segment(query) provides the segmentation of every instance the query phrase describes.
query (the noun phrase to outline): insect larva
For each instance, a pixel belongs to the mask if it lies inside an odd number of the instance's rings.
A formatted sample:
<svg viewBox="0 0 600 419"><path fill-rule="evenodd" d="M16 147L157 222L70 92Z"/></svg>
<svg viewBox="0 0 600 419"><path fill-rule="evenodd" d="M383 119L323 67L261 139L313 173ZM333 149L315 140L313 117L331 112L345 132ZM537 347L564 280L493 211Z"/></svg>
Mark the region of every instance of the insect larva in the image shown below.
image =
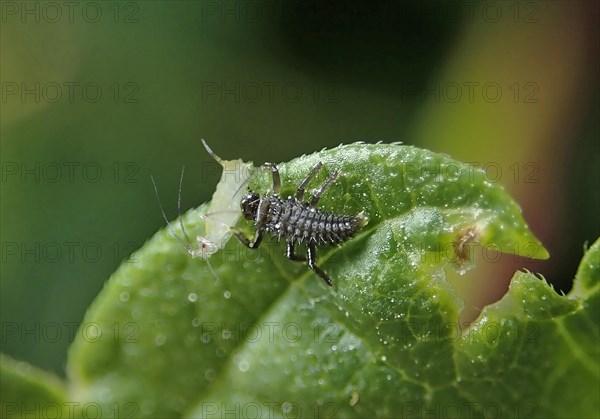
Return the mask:
<svg viewBox="0 0 600 419"><path fill-rule="evenodd" d="M278 239L285 238L287 243L286 252L287 258L294 261L306 261L309 267L331 287L332 282L329 276L316 264L317 252L317 246L321 244L340 244L350 239L368 221L363 213L353 216L336 214L322 211L316 208L318 201L327 188L334 182L340 172L335 171L315 190L309 202L303 202L306 186L323 166L320 161L311 170L305 178L299 185L294 196L283 199L279 196L281 185L281 181L278 169L274 164L267 164L272 173L273 193L261 196L256 192L250 190L242 199L240 204L242 213L245 219L254 221L256 231L255 236L251 240L238 230L232 227L232 231L241 242L250 248L255 249L259 246L266 232ZM306 256L296 254L296 248L298 244L306 246Z"/></svg>

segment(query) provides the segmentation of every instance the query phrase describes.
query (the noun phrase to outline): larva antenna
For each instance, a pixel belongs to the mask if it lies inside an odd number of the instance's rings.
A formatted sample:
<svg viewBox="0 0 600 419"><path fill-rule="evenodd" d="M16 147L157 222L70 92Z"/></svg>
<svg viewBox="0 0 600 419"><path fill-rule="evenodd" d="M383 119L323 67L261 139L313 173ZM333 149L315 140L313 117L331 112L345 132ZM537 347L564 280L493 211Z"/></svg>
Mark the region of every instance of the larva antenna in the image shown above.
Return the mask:
<svg viewBox="0 0 600 419"><path fill-rule="evenodd" d="M267 169L264 165L257 168L259 169L256 171L245 180L237 189L232 197L232 198L236 196L237 196L241 189L248 185L251 180L260 173L260 171Z"/></svg>
<svg viewBox="0 0 600 419"><path fill-rule="evenodd" d="M267 170L271 167L266 164L264 164L256 168L257 170L246 179L236 190L232 196L231 199L233 199L238 196L239 192L250 183L251 180L255 177L262 171Z"/></svg>
<svg viewBox="0 0 600 419"><path fill-rule="evenodd" d="M182 185L184 176L185 164L182 168L179 185L178 196L178 215L180 226L181 229L185 238L188 243L191 241L184 227L181 214L181 203L182 189Z"/></svg>
<svg viewBox="0 0 600 419"><path fill-rule="evenodd" d="M174 230L166 215L160 199L157 185L152 175L151 179L163 218L167 224L170 231L176 238L181 245L192 258L200 257L206 261L210 271L214 278L217 280L219 279L207 258L216 252L219 248L217 244L202 236L197 236L198 249L191 248L188 235L188 243L185 242ZM179 218L181 227L183 230L183 225L180 214Z"/></svg>
<svg viewBox="0 0 600 419"><path fill-rule="evenodd" d="M170 231L184 248L192 257L196 257L196 252L191 248L189 244L184 241L179 235L177 235L167 217L161 202L159 195L158 189L155 180L151 174L151 179L159 205L162 215L170 230ZM180 219L181 221L181 216Z"/></svg>

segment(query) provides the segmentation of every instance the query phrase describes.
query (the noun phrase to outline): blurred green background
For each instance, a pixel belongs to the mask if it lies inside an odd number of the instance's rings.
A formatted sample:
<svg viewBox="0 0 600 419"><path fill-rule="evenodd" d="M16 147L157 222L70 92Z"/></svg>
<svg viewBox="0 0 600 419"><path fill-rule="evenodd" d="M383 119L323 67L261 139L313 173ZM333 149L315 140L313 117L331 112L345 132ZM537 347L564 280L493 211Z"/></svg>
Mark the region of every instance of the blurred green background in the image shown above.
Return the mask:
<svg viewBox="0 0 600 419"><path fill-rule="evenodd" d="M179 171L187 166L183 192L183 210L209 200L220 175L199 141L203 137L222 158L280 162L327 147L357 141L398 141L444 153L484 168L491 181L502 183L522 207L525 218L552 255L547 262L505 255L479 256L478 268L461 277L449 277L466 301L464 319L469 322L483 306L501 298L515 269L525 268L543 274L559 290L568 292L585 243L595 240L600 232L598 88L598 3L586 1L377 2L245 1L1 2L1 222L2 259L1 292L2 352L63 375L68 345L89 304L118 265L164 224L150 182L150 173L156 177L168 217L175 218Z"/></svg>

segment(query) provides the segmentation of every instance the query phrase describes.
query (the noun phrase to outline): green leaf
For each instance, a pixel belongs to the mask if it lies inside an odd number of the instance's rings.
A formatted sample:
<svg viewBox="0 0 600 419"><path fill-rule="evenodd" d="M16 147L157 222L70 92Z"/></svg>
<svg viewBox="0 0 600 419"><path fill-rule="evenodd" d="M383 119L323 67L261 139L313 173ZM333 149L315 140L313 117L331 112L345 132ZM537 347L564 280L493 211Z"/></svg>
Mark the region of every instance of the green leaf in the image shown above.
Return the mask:
<svg viewBox="0 0 600 419"><path fill-rule="evenodd" d="M66 403L66 397L64 385L58 378L48 373L39 370L25 362L15 360L0 353L0 417L5 418L40 417L73 417L76 406L70 403Z"/></svg>
<svg viewBox="0 0 600 419"><path fill-rule="evenodd" d="M558 295L546 281L529 273L517 272L513 278L508 292L499 302L485 308L478 320L461 340L456 360L461 390L481 405L494 405L511 417L598 417L600 413L600 401L596 390L600 388L600 239L585 255L576 278L574 289L568 297Z"/></svg>
<svg viewBox="0 0 600 419"><path fill-rule="evenodd" d="M206 262L190 257L166 228L157 234L113 275L90 309L71 350L68 365L73 399L99 402L104 406L127 406L137 416L267 416L389 416L421 417L438 408L438 415L489 416L491 408L501 409L502 416L573 411L576 399L570 390L556 396L557 389L573 382L569 374L578 372L573 393L598 385L596 357L598 333L597 305L586 305L597 297L597 277L588 280L581 294L572 298L558 296L542 281L529 274L517 273L505 299L487 308L468 333L460 337L458 318L462 304L445 278L445 269L470 269L474 243L531 257L546 258L548 253L528 229L517 206L500 186L489 181L482 172L442 155L407 146L352 144L310 155L279 165L284 184L282 196L289 194L319 160L326 167L310 185L319 185L334 168L343 171L336 182L323 196L318 207L335 213L356 214L364 210L370 221L353 239L337 247L320 249L318 264L334 279L332 289L304 265L286 260L283 243L266 240L257 251L244 248L234 238L210 259L215 278ZM204 234L203 214L211 211L206 204L182 216L190 237ZM264 193L270 189L269 173L252 178L251 189ZM597 414L597 401L577 406L584 414ZM237 225L253 232L247 221Z"/></svg>

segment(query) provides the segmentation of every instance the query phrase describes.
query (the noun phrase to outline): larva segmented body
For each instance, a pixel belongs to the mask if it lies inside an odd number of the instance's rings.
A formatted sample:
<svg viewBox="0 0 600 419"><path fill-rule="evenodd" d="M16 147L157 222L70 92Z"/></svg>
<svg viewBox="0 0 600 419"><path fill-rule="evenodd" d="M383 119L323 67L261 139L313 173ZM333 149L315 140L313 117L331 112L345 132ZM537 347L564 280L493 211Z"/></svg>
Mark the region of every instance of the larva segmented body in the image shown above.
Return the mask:
<svg viewBox="0 0 600 419"><path fill-rule="evenodd" d="M232 229L233 233L244 244L250 248L258 248L265 232L279 239L285 238L287 242L286 256L291 260L298 261L306 261L309 267L331 287L332 282L328 275L316 265L317 244L340 244L351 238L357 230L367 223L367 219L362 213L355 216L333 214L318 210L316 206L323 192L333 183L339 172L335 170L312 195L310 202L303 202L304 195L306 186L322 166L320 161L312 169L298 187L294 196L284 200L280 198L279 194L281 183L277 167L273 164L266 164L272 171L274 193L261 196L257 193L249 190L247 195L241 201L241 207L244 218L255 221L256 233L252 241L237 229ZM307 250L306 257L295 254L295 247L299 244L306 245Z"/></svg>
<svg viewBox="0 0 600 419"><path fill-rule="evenodd" d="M265 231L280 239L283 237L297 244L312 242L319 244L337 244L342 243L351 238L362 225L362 219L355 217L324 212L310 207L308 203L298 202L290 196L286 201L275 195L266 195L261 200L266 210L264 218L259 221L263 223Z"/></svg>

